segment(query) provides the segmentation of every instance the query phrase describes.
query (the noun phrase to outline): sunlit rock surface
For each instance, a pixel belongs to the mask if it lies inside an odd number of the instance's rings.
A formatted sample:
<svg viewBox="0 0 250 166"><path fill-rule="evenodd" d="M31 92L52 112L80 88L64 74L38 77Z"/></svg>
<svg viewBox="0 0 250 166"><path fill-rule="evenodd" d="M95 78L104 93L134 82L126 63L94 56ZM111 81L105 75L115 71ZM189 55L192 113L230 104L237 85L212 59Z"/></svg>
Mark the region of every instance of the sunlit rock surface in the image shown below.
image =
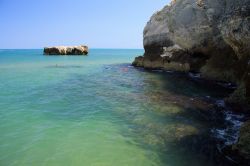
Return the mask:
<svg viewBox="0 0 250 166"><path fill-rule="evenodd" d="M243 80L246 80L246 73L248 62L250 58L250 31L249 33L250 25L250 0L244 0L238 1L230 0L177 0L166 6L162 10L155 13L147 24L144 30L144 46L145 52L144 56L136 58L132 65L139 67L144 67L150 69L159 69L181 71L187 72L190 71L200 72L203 77L215 80L229 81L237 83L245 88L246 84Z"/></svg>
<svg viewBox="0 0 250 166"><path fill-rule="evenodd" d="M87 55L88 53L88 47L83 45L79 45L81 46L61 46L49 47L45 47L44 50L44 54L47 55Z"/></svg>

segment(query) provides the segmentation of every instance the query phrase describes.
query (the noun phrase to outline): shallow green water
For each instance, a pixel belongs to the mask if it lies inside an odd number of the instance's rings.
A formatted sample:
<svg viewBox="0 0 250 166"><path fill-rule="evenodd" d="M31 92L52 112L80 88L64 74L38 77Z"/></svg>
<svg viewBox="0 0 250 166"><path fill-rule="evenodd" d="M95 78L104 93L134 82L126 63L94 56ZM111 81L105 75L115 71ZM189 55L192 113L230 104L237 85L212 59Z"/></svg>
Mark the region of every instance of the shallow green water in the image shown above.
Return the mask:
<svg viewBox="0 0 250 166"><path fill-rule="evenodd" d="M209 95L216 98L226 95L224 91L195 82L186 76L170 73L149 72L134 68L129 65L135 56L142 54L143 50L106 50L96 49L90 51L89 57L50 57L42 55L42 50L0 50L0 166L25 166L29 165L64 166L119 166L149 166L172 165L176 166L191 165L215 165L215 161L193 147L189 140L193 140L211 129L211 125L200 112L210 105L199 98Z"/></svg>

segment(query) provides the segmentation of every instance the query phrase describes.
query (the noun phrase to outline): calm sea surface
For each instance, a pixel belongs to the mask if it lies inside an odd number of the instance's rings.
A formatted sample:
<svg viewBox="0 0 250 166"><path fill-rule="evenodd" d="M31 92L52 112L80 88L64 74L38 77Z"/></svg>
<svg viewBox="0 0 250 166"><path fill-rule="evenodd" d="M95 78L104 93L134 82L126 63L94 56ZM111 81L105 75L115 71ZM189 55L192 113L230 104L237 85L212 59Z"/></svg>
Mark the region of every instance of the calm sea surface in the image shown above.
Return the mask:
<svg viewBox="0 0 250 166"><path fill-rule="evenodd" d="M212 98L218 100L228 93L220 87L206 85L199 81L195 81L186 75L168 72L147 71L131 67L130 64L136 56L143 54L143 50L128 50L92 49L88 56L43 56L43 50L0 50L0 166L134 166L196 166L216 165L213 155L215 149L206 147L209 143L214 144L208 137L213 128L224 128L218 124L212 124L206 109L212 107L208 100Z"/></svg>

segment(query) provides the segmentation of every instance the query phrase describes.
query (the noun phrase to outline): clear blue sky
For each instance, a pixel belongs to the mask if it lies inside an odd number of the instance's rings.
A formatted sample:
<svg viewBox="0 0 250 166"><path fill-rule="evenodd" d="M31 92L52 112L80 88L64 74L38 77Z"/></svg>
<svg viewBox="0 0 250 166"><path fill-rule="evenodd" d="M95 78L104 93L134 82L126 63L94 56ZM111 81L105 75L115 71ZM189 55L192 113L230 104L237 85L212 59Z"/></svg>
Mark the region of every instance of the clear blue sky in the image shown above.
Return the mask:
<svg viewBox="0 0 250 166"><path fill-rule="evenodd" d="M152 14L166 5L170 0L87 0L0 0L0 48L41 48L45 46L56 45L71 45L86 44L92 48L142 48L142 37L143 29Z"/></svg>

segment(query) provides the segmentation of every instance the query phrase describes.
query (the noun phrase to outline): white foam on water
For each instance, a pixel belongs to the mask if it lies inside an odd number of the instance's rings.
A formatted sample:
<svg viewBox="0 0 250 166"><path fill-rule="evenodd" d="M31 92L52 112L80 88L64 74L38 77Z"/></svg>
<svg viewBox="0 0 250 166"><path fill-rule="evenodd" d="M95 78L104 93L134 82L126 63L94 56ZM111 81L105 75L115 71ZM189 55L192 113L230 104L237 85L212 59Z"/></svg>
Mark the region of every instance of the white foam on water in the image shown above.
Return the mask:
<svg viewBox="0 0 250 166"><path fill-rule="evenodd" d="M236 114L231 111L225 110L224 114L225 118L225 122L227 123L227 127L223 129L212 129L211 131L214 135L217 138L223 141L224 142L224 146L235 144L237 141L238 140L240 127L242 126L243 122L244 115L240 114ZM216 102L217 106L221 107L225 107L225 105L224 101L220 100L219 100Z"/></svg>
<svg viewBox="0 0 250 166"><path fill-rule="evenodd" d="M216 102L216 106L220 108L225 108L226 106L224 100L217 100Z"/></svg>
<svg viewBox="0 0 250 166"><path fill-rule="evenodd" d="M191 73L191 71L188 75L190 76L188 77L195 78L201 78L201 74L199 73Z"/></svg>
<svg viewBox="0 0 250 166"><path fill-rule="evenodd" d="M174 71L168 70L164 71L167 73L174 73Z"/></svg>

